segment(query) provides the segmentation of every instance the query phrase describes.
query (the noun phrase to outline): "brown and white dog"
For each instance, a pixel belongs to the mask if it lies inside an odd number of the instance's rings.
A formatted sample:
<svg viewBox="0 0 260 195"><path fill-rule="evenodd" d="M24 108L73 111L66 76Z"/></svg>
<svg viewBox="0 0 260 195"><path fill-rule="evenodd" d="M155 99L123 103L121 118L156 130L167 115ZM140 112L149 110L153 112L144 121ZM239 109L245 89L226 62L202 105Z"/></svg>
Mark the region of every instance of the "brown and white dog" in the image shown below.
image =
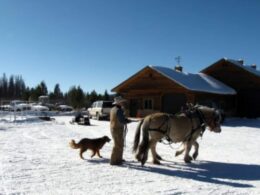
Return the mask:
<svg viewBox="0 0 260 195"><path fill-rule="evenodd" d="M71 148L76 149L80 149L80 154L79 152L80 158L84 160L83 155L83 153L89 149L90 150L92 150L93 154L92 152L91 158L97 154L101 159L102 157L99 152L102 147L103 147L106 142L110 142L111 139L107 136L102 136L104 137L93 139L85 138L81 139L77 144L75 141L76 140L71 140L70 144Z"/></svg>

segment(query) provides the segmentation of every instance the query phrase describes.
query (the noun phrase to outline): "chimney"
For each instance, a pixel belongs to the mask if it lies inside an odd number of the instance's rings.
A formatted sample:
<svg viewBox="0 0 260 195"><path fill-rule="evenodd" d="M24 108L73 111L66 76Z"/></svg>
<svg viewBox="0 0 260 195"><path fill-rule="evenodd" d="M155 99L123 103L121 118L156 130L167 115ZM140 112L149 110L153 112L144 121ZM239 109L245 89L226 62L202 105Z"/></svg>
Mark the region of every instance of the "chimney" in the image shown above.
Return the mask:
<svg viewBox="0 0 260 195"><path fill-rule="evenodd" d="M174 69L174 70L178 72L182 72L183 68L182 66L178 65L176 65Z"/></svg>
<svg viewBox="0 0 260 195"><path fill-rule="evenodd" d="M242 65L244 64L244 60L242 59L238 59L238 63Z"/></svg>
<svg viewBox="0 0 260 195"><path fill-rule="evenodd" d="M250 64L250 67L256 70L257 69L257 65L256 64L252 64L251 66Z"/></svg>

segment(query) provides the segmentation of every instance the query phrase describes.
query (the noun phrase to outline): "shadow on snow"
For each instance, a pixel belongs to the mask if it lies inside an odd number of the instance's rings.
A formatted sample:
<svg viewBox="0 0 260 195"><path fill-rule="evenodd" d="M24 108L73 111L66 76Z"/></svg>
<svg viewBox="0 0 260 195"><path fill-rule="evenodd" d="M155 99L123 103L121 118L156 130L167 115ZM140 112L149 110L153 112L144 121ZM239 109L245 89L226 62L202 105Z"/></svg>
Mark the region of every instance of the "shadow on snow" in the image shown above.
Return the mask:
<svg viewBox="0 0 260 195"><path fill-rule="evenodd" d="M160 174L168 176L179 177L184 179L188 179L215 184L226 185L233 187L242 188L249 188L254 187L253 185L244 183L242 182L251 181L256 181L260 180L260 165L250 164L242 164L219 162L205 161L201 161L197 163L188 164L182 163L178 163L170 161L164 161L165 164L148 166L141 166L140 162L132 161L127 161L123 164L118 167L124 167L141 171ZM105 158L99 159L86 159L87 162L92 163L99 163L97 164L105 163L109 163L109 159Z"/></svg>
<svg viewBox="0 0 260 195"><path fill-rule="evenodd" d="M130 168L138 170L170 176L178 177L182 178L195 180L209 183L225 185L236 187L244 188L255 187L252 185L243 183L239 180L247 181L251 181L260 180L260 165L241 164L218 162L203 161L196 164L189 164L179 163L163 164L159 166L149 167L143 167L139 164L127 163L125 164ZM231 180L233 181L226 181Z"/></svg>
<svg viewBox="0 0 260 195"><path fill-rule="evenodd" d="M229 118L231 119L227 119L224 123L223 126L232 127L242 127L242 126L254 128L260 128L260 120L258 119L251 119L235 118Z"/></svg>

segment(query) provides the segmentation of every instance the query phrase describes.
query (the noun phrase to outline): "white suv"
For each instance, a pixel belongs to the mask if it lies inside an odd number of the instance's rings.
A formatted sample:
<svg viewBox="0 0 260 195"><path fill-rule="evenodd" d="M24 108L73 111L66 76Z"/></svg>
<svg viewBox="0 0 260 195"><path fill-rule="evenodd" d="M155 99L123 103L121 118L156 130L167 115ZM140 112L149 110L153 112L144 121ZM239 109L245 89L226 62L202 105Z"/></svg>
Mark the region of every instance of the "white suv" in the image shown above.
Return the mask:
<svg viewBox="0 0 260 195"><path fill-rule="evenodd" d="M103 119L109 119L110 115L110 111L113 106L112 103L114 102L110 101L95 101L89 109L88 107L88 113L90 118L94 117L95 118L98 120Z"/></svg>

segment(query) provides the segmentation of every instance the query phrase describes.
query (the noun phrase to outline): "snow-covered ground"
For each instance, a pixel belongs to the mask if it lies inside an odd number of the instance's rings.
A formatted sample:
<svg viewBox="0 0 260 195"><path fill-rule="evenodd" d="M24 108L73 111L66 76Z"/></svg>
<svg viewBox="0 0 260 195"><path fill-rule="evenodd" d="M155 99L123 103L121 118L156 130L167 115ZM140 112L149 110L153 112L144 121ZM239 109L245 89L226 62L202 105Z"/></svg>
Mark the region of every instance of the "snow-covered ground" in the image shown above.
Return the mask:
<svg viewBox="0 0 260 195"><path fill-rule="evenodd" d="M135 159L131 151L136 122L129 124L124 156L126 163L121 166L109 166L109 160L113 142L106 144L101 151L102 159L89 157L90 151L84 154L86 160L80 160L78 150L71 149L68 144L71 139L79 140L85 137L94 138L106 135L110 136L109 121L101 121L91 120L91 126L70 125L71 116L55 116L56 121L44 122L32 117L18 117L16 122L9 122L12 117L0 115L0 194L85 194L182 194L256 194L260 194L260 120L238 119L229 119L224 125L220 134L216 134L206 131L202 139L199 139L200 145L200 151L197 161L190 164L185 164L181 156L176 158L174 154L181 144L175 144L171 147L158 143L158 152L165 159L161 165L153 165L149 159L143 168Z"/></svg>

